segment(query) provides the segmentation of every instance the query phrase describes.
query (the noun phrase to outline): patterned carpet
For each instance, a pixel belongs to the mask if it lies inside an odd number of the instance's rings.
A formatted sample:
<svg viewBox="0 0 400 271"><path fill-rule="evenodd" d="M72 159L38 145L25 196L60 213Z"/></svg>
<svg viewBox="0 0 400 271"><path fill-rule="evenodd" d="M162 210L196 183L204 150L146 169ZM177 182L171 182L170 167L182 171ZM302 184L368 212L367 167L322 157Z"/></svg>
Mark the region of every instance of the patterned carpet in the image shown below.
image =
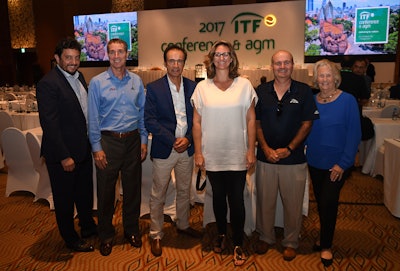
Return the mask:
<svg viewBox="0 0 400 271"><path fill-rule="evenodd" d="M226 270L300 271L305 270L324 270L317 253L312 252L312 245L318 234L318 217L316 213L316 205L311 192L309 216L304 218L303 227L298 255L292 262L286 262L281 258L282 247L278 244L266 254L261 256L254 253L253 245L258 235L249 236L244 242L248 258L243 267L234 267L231 256L233 249L231 243L223 255L217 255L211 251L210 241L216 232L215 224L209 224L204 230L204 236L201 241L177 235L174 224L165 222L166 235L162 242L163 246L163 255L157 258L152 256L148 242L149 220L144 217L141 222L144 243L141 249L134 248L123 241L121 222L121 204L118 204L114 221L118 234L111 256L105 257L101 256L98 250L99 245L96 239L91 240L97 247L94 253L73 253L65 247L56 227L54 212L50 211L46 202L33 202L33 195L25 192L15 192L9 198L4 197L7 174L0 174L0 270L57 270L61 271L72 270L98 271L103 270L146 270L151 271L168 270L172 271L191 270L209 271ZM334 264L327 270L400 270L400 220L392 216L382 204L383 191L382 181L354 172L345 185L341 195L337 228L334 243ZM191 221L195 228L201 229L203 205L197 204L191 209ZM278 241L282 236L282 229L277 228Z"/></svg>

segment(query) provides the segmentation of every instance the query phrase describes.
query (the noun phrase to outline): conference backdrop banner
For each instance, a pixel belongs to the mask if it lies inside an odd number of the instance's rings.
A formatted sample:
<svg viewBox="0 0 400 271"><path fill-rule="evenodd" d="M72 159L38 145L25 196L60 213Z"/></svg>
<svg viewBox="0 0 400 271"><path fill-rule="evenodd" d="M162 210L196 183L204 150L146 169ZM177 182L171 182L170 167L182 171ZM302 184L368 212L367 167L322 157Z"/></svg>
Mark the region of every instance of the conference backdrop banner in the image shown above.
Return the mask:
<svg viewBox="0 0 400 271"><path fill-rule="evenodd" d="M162 67L163 63L163 51L170 43L177 44L186 49L188 56L186 67L194 69L195 65L202 63L212 44L221 39L229 41L233 44L238 55L241 69L247 69L264 68L269 66L272 54L278 50L283 49L290 51L293 55L295 63L300 65L304 63L304 23L305 1L280 2L238 5L188 8L142 11L138 12L139 68Z"/></svg>

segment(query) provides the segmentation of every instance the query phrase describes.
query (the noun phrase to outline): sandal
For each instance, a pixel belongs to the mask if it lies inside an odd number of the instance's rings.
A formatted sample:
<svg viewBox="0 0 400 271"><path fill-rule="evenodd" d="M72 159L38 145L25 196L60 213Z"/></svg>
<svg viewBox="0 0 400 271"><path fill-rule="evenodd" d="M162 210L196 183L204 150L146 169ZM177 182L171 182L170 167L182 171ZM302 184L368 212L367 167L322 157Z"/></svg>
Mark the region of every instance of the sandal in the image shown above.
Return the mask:
<svg viewBox="0 0 400 271"><path fill-rule="evenodd" d="M213 249L215 253L221 253L225 248L226 242L226 238L224 234L220 235L218 235L216 239L214 241L213 245Z"/></svg>
<svg viewBox="0 0 400 271"><path fill-rule="evenodd" d="M322 249L321 252L321 256L320 258L322 263L325 267L329 267L333 262L333 255L331 249Z"/></svg>
<svg viewBox="0 0 400 271"><path fill-rule="evenodd" d="M246 260L246 257L241 247L239 246L235 246L234 251L234 264L235 266L239 266L243 265Z"/></svg>

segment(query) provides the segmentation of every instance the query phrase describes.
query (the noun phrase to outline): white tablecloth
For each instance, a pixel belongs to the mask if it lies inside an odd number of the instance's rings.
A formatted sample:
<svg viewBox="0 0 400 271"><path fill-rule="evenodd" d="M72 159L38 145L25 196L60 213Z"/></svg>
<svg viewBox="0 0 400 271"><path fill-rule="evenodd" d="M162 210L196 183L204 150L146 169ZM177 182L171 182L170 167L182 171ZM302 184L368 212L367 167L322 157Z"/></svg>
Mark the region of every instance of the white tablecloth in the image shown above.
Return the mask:
<svg viewBox="0 0 400 271"><path fill-rule="evenodd" d="M383 108L378 108L375 106L367 105L369 106L364 106L362 109L362 115L366 117L373 118L380 118ZM388 99L386 99L385 102L385 107L389 106L390 105L395 105L400 106L400 100ZM376 104L376 101L375 102ZM371 105L371 102L370 103Z"/></svg>
<svg viewBox="0 0 400 271"><path fill-rule="evenodd" d="M261 76L266 76L268 82L274 78L273 73L271 69L240 69L239 71L240 75L248 77L254 87L256 87L260 84L260 80ZM131 71L139 75L141 78L145 87L149 83L160 78L166 74L166 70L142 70L132 69ZM303 82L307 84L311 84L312 77L308 74L308 69L297 68L293 70L292 77L295 81L296 80ZM195 70L189 69L183 70L183 76L188 78L195 81Z"/></svg>
<svg viewBox="0 0 400 271"><path fill-rule="evenodd" d="M384 163L385 167L384 172L385 176L384 181L384 204L393 215L400 218L400 165L400 140L390 139L385 139L385 148Z"/></svg>
<svg viewBox="0 0 400 271"><path fill-rule="evenodd" d="M13 119L16 128L17 128L23 131L24 130L32 129L33 128L40 127L39 115L38 112L24 113L18 113L14 111L9 112Z"/></svg>
<svg viewBox="0 0 400 271"><path fill-rule="evenodd" d="M379 118L381 115L381 111L382 113L383 108L371 107L363 107L362 111L362 115L369 118Z"/></svg>
<svg viewBox="0 0 400 271"><path fill-rule="evenodd" d="M385 137L386 138L400 138L400 120L393 120L390 118L371 118L375 131L375 136L367 142L363 143L367 146L360 145L360 152L365 152L365 161L361 161L363 165L362 172L365 174L369 174L372 176L379 175L377 174L383 175L383 158L382 154L377 160L377 156L379 153L379 148L383 147Z"/></svg>

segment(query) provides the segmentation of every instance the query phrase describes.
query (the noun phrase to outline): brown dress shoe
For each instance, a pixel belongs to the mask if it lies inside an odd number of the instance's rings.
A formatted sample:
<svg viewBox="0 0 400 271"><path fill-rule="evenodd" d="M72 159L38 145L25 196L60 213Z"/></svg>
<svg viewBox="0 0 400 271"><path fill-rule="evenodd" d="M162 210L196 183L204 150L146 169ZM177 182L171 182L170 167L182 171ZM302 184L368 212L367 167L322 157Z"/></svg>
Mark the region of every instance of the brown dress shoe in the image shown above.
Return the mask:
<svg viewBox="0 0 400 271"><path fill-rule="evenodd" d="M132 246L138 248L142 246L142 242L141 237L140 235L134 235L130 236L125 236L125 238L131 245Z"/></svg>
<svg viewBox="0 0 400 271"><path fill-rule="evenodd" d="M283 258L285 261L289 261L293 260L296 256L296 250L294 248L290 247L286 247L283 253Z"/></svg>
<svg viewBox="0 0 400 271"><path fill-rule="evenodd" d="M255 252L260 255L267 253L268 249L269 251L270 246L271 245L266 242L261 240L258 240L255 245Z"/></svg>
<svg viewBox="0 0 400 271"><path fill-rule="evenodd" d="M101 243L100 246L100 252L102 256L107 256L111 254L112 250L112 243L110 242L104 242L106 243Z"/></svg>
<svg viewBox="0 0 400 271"><path fill-rule="evenodd" d="M154 256L157 257L161 256L162 252L161 239L157 238L156 239L152 239L151 244L151 251Z"/></svg>
<svg viewBox="0 0 400 271"><path fill-rule="evenodd" d="M189 227L185 229L181 229L177 228L177 232L180 234L184 234L190 236L194 238L200 238L202 237L202 233L201 232L194 229L190 227Z"/></svg>

